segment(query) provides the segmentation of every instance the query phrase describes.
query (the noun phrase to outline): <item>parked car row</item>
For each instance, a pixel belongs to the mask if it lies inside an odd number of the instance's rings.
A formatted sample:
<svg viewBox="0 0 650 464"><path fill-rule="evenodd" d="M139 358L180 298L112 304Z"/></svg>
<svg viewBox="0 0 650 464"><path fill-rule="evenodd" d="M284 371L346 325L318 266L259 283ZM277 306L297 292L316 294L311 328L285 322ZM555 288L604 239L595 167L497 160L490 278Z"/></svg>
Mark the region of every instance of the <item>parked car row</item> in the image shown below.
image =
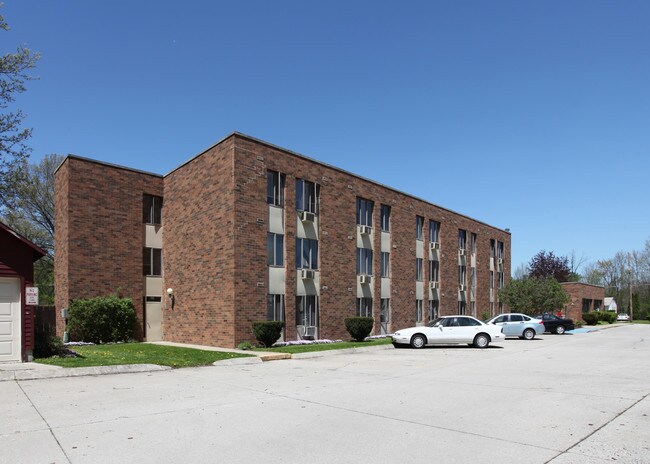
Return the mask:
<svg viewBox="0 0 650 464"><path fill-rule="evenodd" d="M530 340L545 332L550 332L560 335L564 334L567 330L573 330L575 326L572 320L545 313L535 317L517 313L509 313L496 316L483 322L471 316L459 315L440 317L423 326L412 327L399 330L392 334L392 342L395 347L405 347L420 348L433 345L466 344L479 348L486 348L491 343L502 342L508 337L518 337L523 339Z"/></svg>

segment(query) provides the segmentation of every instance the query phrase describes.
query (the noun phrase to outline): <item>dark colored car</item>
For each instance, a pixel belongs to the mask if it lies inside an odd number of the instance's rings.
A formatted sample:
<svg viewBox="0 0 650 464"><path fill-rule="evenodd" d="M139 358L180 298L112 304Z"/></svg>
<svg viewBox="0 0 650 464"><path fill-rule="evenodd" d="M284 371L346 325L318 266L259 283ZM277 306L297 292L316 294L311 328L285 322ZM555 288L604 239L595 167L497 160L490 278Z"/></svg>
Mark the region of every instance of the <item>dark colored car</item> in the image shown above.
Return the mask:
<svg viewBox="0 0 650 464"><path fill-rule="evenodd" d="M575 326L573 320L559 317L553 314L545 313L534 317L542 320L544 324L546 331L560 335L564 334L568 330L574 330Z"/></svg>

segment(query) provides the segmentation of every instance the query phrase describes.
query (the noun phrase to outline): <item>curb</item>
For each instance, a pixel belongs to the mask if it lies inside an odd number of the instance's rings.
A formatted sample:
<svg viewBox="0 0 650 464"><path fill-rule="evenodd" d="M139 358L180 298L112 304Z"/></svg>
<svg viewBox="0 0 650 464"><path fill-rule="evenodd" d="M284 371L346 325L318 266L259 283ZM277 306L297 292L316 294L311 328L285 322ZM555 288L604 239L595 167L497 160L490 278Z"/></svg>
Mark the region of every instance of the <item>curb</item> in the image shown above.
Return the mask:
<svg viewBox="0 0 650 464"><path fill-rule="evenodd" d="M70 377L91 376L115 374L136 373L162 371L171 370L171 367L151 364L132 364L130 365L102 366L71 368L63 368L59 370L25 371L17 371L0 373L0 381L15 380L20 381Z"/></svg>

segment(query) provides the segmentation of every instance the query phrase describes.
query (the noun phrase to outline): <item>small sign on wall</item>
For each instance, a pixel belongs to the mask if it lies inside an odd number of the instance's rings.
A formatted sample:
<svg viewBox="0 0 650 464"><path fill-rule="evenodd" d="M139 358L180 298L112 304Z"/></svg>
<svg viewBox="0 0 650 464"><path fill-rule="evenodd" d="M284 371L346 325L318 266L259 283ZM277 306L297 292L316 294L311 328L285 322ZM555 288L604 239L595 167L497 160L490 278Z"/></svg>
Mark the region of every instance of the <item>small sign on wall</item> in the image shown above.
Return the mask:
<svg viewBox="0 0 650 464"><path fill-rule="evenodd" d="M39 303L39 296L38 287L26 287L26 305L37 306Z"/></svg>

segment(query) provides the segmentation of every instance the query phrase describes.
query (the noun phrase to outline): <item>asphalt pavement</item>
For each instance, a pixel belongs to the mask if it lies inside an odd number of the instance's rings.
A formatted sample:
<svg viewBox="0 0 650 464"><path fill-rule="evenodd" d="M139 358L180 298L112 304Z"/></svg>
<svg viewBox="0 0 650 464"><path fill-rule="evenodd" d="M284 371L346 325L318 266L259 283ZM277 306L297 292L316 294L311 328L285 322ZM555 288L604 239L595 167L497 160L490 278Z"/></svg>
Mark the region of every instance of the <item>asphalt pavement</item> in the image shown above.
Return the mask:
<svg viewBox="0 0 650 464"><path fill-rule="evenodd" d="M314 463L360 462L365 463L572 463L650 463L650 362L650 325L625 325L606 330L562 336L546 335L532 341L514 340L483 350L462 346L414 350L393 348L248 364L140 372L117 375L92 375L28 380L12 379L1 382L0 462L41 463L110 463L119 462L158 463L249 463L253 462Z"/></svg>

